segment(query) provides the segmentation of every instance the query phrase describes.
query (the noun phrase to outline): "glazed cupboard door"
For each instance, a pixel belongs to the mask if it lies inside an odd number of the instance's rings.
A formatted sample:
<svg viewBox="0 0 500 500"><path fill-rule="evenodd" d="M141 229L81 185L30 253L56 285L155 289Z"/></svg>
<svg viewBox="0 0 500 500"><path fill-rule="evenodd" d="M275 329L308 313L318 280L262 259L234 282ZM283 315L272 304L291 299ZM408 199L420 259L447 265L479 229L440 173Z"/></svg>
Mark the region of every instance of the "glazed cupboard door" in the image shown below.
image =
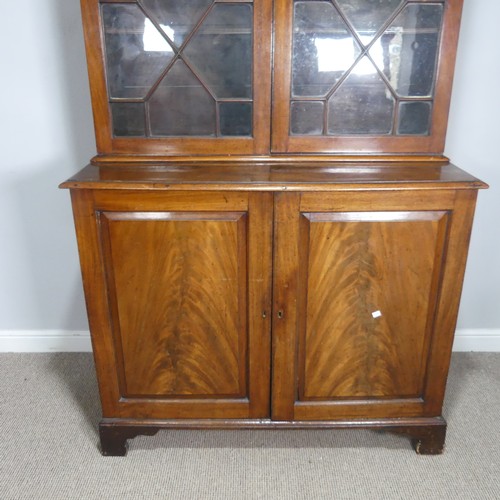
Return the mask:
<svg viewBox="0 0 500 500"><path fill-rule="evenodd" d="M383 0L275 0L275 45L273 111L273 152L290 153L402 153L441 154L443 150L458 32L463 0Z"/></svg>
<svg viewBox="0 0 500 500"><path fill-rule="evenodd" d="M274 420L329 420L440 416L466 256L466 246L470 232L475 193L449 190L445 191L399 191L278 194L275 209L275 273L274 290L272 414Z"/></svg>
<svg viewBox="0 0 500 500"><path fill-rule="evenodd" d="M261 418L269 415L270 315L272 199L270 194L145 192L129 191L81 191L72 192L83 276L104 417L168 419L224 418Z"/></svg>
<svg viewBox="0 0 500 500"><path fill-rule="evenodd" d="M91 81L91 88L98 147L100 155L166 155L262 154L269 152L270 105L271 83L270 66L272 3L266 0L231 1L221 0L170 1L156 0L81 0Z"/></svg>

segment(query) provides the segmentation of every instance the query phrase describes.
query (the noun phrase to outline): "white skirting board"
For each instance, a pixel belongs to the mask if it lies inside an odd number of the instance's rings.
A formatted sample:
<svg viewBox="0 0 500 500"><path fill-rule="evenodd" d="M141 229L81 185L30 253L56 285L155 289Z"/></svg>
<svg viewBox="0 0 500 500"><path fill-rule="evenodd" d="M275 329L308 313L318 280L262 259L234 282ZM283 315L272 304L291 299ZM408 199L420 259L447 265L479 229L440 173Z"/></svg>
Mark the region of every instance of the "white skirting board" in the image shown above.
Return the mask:
<svg viewBox="0 0 500 500"><path fill-rule="evenodd" d="M455 335L455 339L453 347L453 351L458 352L500 352L500 329L458 329Z"/></svg>
<svg viewBox="0 0 500 500"><path fill-rule="evenodd" d="M89 331L49 330L0 330L0 352L91 352L91 344Z"/></svg>
<svg viewBox="0 0 500 500"><path fill-rule="evenodd" d="M46 330L0 330L0 352L91 352L91 347L89 331ZM500 329L458 329L456 335L453 350L459 352L500 352Z"/></svg>

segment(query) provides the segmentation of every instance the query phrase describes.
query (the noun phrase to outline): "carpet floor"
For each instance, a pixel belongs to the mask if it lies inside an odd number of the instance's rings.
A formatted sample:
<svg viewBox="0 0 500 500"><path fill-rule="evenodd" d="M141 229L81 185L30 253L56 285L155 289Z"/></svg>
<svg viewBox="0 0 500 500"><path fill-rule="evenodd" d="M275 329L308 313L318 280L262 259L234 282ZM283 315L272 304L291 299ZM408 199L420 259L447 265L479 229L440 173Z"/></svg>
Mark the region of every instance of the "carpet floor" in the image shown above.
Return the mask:
<svg viewBox="0 0 500 500"><path fill-rule="evenodd" d="M165 430L152 437L139 437L129 442L129 452L126 458L104 457L99 453L97 429L100 411L92 357L87 353L55 353L51 354L1 354L0 360L0 500L21 499L63 500L76 499L201 499L467 499L500 500L500 353L457 353L453 356L444 413L449 425L445 454L438 456L417 456L406 437L364 430L307 430L207 431Z"/></svg>

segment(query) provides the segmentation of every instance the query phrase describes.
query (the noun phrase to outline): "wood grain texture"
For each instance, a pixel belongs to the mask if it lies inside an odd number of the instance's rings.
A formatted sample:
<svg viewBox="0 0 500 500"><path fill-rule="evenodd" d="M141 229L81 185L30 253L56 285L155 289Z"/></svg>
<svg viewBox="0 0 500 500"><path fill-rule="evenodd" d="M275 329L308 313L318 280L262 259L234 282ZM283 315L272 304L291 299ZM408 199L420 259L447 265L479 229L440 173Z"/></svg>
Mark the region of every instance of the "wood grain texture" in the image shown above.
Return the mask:
<svg viewBox="0 0 500 500"><path fill-rule="evenodd" d="M288 152L289 148L290 97L291 91L292 53L292 30L293 2L285 0L274 0L274 38L275 42L274 46L273 83L272 118L272 141L271 146L273 152Z"/></svg>
<svg viewBox="0 0 500 500"><path fill-rule="evenodd" d="M270 340L272 223L272 194L176 192L142 194L134 191L96 190L76 190L72 195L88 312L104 415L125 418L257 418L269 415Z"/></svg>
<svg viewBox="0 0 500 500"><path fill-rule="evenodd" d="M426 351L434 309L433 283L439 275L444 242L443 238L447 215L442 212L361 212L357 213L303 213L302 237L308 240L308 255L302 255L300 260L308 262L307 283L306 329L302 331L299 353L303 369L299 377L300 399L375 398L416 398L422 396L426 361Z"/></svg>
<svg viewBox="0 0 500 500"><path fill-rule="evenodd" d="M244 213L176 212L117 213L105 212L100 215L105 259L113 307L113 320L117 344L121 349L123 368L123 397L156 396L179 396L242 397L247 395L246 378L246 346L247 340L246 321L246 219Z"/></svg>
<svg viewBox="0 0 500 500"><path fill-rule="evenodd" d="M248 318L249 340L248 348L249 354L248 372L249 396L251 404L249 408L249 416L255 418L269 417L271 411L270 407L271 399L271 338L272 306L273 224L273 193L250 193L248 197L249 209L248 254Z"/></svg>
<svg viewBox="0 0 500 500"><path fill-rule="evenodd" d="M105 73L105 61L103 51L103 39L101 29L101 21L98 1L92 0L80 0L88 70L96 143L98 153L100 153L112 151L112 132L111 119L108 102L107 87Z"/></svg>
<svg viewBox="0 0 500 500"><path fill-rule="evenodd" d="M277 193L275 197L275 221L273 295L272 352L272 397L271 402L272 416L273 420L294 420L294 402L296 398L296 391L295 382L297 370L296 363L296 341L297 323L299 319L297 307L298 281L299 231L298 225L300 197L299 193Z"/></svg>
<svg viewBox="0 0 500 500"><path fill-rule="evenodd" d="M388 162L366 161L356 163L335 161L313 162L309 157L309 161L288 160L281 163L266 162L260 163L216 162L204 163L193 159L190 164L178 162L154 164L140 163L134 166L126 163L114 166L100 167L89 165L60 186L75 189L99 188L99 190L131 190L171 192L184 191L220 191L233 192L230 196L235 197L238 191L303 191L305 196L310 196L313 200L318 196L318 192L347 191L347 196L351 196L351 191L376 190L383 191L421 191L467 189L488 187L483 182L453 165L448 163L444 164L412 161Z"/></svg>
<svg viewBox="0 0 500 500"><path fill-rule="evenodd" d="M82 278L93 351L97 374L103 417L122 416L118 407L120 396L117 369L116 371L112 330L110 323L105 278L99 247L99 238L95 214L94 193L90 190L72 190L71 197Z"/></svg>
<svg viewBox="0 0 500 500"><path fill-rule="evenodd" d="M455 202L449 230L442 280L440 287L440 298L436 314L433 338L429 350L429 367L427 375L425 391L426 397L426 415L441 415L452 350L465 271L477 195L477 189L469 191L456 191L455 196Z"/></svg>
<svg viewBox="0 0 500 500"><path fill-rule="evenodd" d="M440 415L476 194L475 184L464 178L462 189L453 189L456 179L448 184L442 179L429 189L410 189L406 184L387 190L276 193L235 191L219 192L123 189L120 180L96 190L72 189L84 283L104 416L128 420L132 424L163 427L314 427L371 426L394 427L420 441L420 451L432 453L442 451L443 429L432 430ZM187 247L176 237L193 233L199 246L209 245L217 274L226 266L218 262L219 245L233 263L226 274L244 282L246 300L232 296L229 303L240 312L223 319L210 309L210 299L221 306L212 296L200 306L212 316L208 325L245 324L245 337L232 330L223 348L213 339L204 339L221 363L205 362L207 353L181 335L175 339L174 352L189 359L188 370L181 371L175 387L160 372L149 382L145 358L155 370L155 360L165 357L161 342L151 349L140 342L155 344L155 326L171 318L162 314L163 299L175 301L158 282L173 281L173 295L186 295L167 263L181 255L200 260L200 248ZM208 268L197 268L185 274L188 285L202 275L209 289L219 291ZM211 370L229 366L209 380L189 368L199 360ZM133 297L133 288L141 297L153 290L158 303L150 317L143 312L148 306L146 299ZM383 314L375 329L363 315L373 307ZM330 309L340 311L339 329L329 332ZM122 452L125 433L112 437L108 447ZM117 283L129 296L121 306L113 290ZM146 257L128 244L147 240ZM323 371L331 364L331 354L344 370ZM120 318L125 318L130 336L122 337ZM246 362L236 361L234 353L246 351ZM344 298L335 296L335 286L347 291ZM246 278L233 270L243 262ZM176 241L170 258L166 240ZM150 337L135 334L145 325ZM235 394L242 380L246 381L245 391ZM271 320L273 325L272 358L270 362ZM134 277L133 261L143 278ZM274 238L274 269L270 266ZM246 248L244 256L234 238ZM274 292L271 310L271 276ZM195 312L195 323L204 319ZM354 313L357 319L351 324L348 319Z"/></svg>
<svg viewBox="0 0 500 500"><path fill-rule="evenodd" d="M241 157L237 156L199 154L190 156L133 154L129 153L111 154L99 154L91 158L91 165L105 167L112 167L142 165L177 164L187 164L198 163L209 164L215 162L230 164L238 163L242 167L250 164L269 163L278 164L294 162L299 163L323 163L340 162L348 164L353 163L361 165L368 162L381 163L390 163L394 162L444 164L448 163L449 159L442 154L406 154L402 155L394 154L370 154L346 153L334 154L306 154L296 155L272 154L246 155Z"/></svg>
<svg viewBox="0 0 500 500"><path fill-rule="evenodd" d="M275 244L288 246L275 251L275 290L285 305L283 319L274 325L273 336L278 332L280 339L273 339L273 370L281 370L273 378L273 391L278 388L280 396L276 396L282 419L322 421L363 418L430 417L440 415L457 311L458 298L452 290L460 290L465 262L464 249L459 249L460 241L467 243L477 190L407 190L403 188L381 193L374 190L328 193L303 192L297 200L295 193L283 193L276 196ZM285 314L291 306L293 315Z"/></svg>
<svg viewBox="0 0 500 500"><path fill-rule="evenodd" d="M271 429L289 430L294 429L369 429L407 435L411 437L417 452L421 454L442 454L446 432L446 423L442 417L437 418L425 418L369 419L342 421L319 422L303 421L281 421L262 419L243 420L239 419L227 420L222 419L216 420L184 420L180 419L172 420L150 420L102 419L99 425L99 430L101 445L101 453L106 456L126 456L128 445L127 441L141 435L151 436L164 429L256 429L260 430Z"/></svg>

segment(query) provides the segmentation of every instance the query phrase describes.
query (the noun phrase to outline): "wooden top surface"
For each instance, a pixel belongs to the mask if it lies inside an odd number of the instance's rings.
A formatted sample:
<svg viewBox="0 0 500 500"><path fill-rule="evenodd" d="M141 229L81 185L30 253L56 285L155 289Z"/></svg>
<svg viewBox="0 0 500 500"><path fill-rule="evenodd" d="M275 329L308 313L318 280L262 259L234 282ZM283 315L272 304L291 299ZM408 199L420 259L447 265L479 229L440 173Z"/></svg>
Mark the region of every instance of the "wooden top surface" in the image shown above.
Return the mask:
<svg viewBox="0 0 500 500"><path fill-rule="evenodd" d="M315 163L295 165L291 164L239 164L221 163L198 164L194 163L185 164L131 165L101 167L89 165L60 185L61 188L82 189L181 190L303 191L328 191L374 189L470 189L488 188L488 185L450 163L440 165L425 163L392 163L388 164L372 163Z"/></svg>

